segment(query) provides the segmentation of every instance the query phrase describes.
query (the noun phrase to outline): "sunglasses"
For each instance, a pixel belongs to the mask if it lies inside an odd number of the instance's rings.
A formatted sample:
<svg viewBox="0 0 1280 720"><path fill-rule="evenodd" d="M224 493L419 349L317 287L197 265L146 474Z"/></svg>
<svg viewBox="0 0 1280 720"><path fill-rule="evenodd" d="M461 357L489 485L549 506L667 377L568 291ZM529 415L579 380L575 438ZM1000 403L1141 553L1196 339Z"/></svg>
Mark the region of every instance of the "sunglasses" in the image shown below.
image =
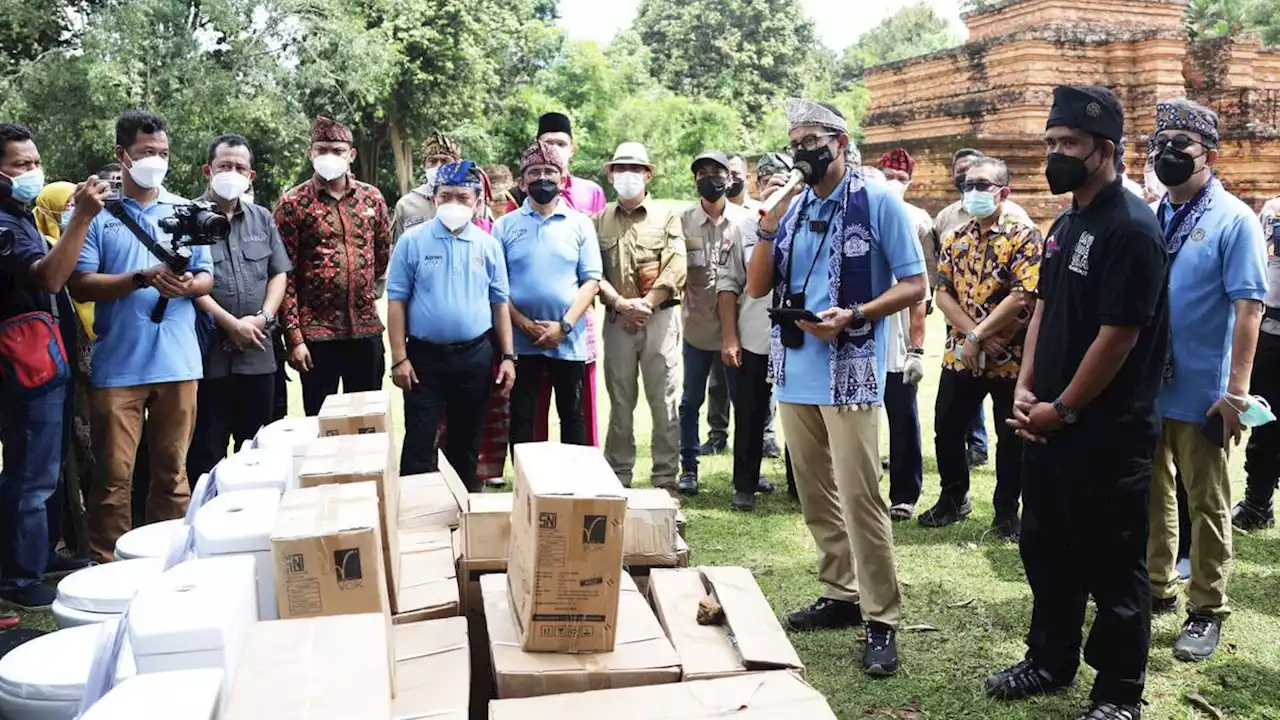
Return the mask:
<svg viewBox="0 0 1280 720"><path fill-rule="evenodd" d="M961 185L961 189L965 192L973 191L988 192L995 190L1003 189L1004 186L991 182L983 180L970 181L966 180Z"/></svg>
<svg viewBox="0 0 1280 720"><path fill-rule="evenodd" d="M1195 140L1186 135L1178 134L1171 138L1165 136L1157 137L1153 144L1155 151L1159 152L1170 146L1175 150L1183 152L1194 145L1198 145L1205 146L1200 142Z"/></svg>

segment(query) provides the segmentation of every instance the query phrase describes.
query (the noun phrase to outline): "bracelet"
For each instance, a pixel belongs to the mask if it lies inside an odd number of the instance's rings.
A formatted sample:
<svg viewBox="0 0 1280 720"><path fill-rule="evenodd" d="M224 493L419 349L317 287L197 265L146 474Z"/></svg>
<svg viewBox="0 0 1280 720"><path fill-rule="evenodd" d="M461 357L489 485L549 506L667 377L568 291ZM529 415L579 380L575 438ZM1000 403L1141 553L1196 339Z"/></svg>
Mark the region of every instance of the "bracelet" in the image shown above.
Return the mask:
<svg viewBox="0 0 1280 720"><path fill-rule="evenodd" d="M401 360L392 364L390 369L393 370L403 364L409 361L409 357L406 357Z"/></svg>
<svg viewBox="0 0 1280 720"><path fill-rule="evenodd" d="M778 231L769 232L764 230L757 226L757 239L768 241L770 242L775 241L778 235Z"/></svg>
<svg viewBox="0 0 1280 720"><path fill-rule="evenodd" d="M923 356L925 350L921 347L912 347L908 348L908 355Z"/></svg>

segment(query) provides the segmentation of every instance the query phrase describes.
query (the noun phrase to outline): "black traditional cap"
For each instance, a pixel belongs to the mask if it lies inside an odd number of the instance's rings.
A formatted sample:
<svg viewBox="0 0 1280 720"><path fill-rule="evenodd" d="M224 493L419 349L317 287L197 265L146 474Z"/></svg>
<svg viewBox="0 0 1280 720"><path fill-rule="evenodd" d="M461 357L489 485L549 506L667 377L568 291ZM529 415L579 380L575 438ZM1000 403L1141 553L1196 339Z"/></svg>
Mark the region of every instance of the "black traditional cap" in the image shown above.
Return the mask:
<svg viewBox="0 0 1280 720"><path fill-rule="evenodd" d="M572 136L572 122L568 116L557 112L550 112L542 115L539 119L539 123L537 137L553 132L562 132Z"/></svg>
<svg viewBox="0 0 1280 720"><path fill-rule="evenodd" d="M1108 139L1117 144L1122 141L1124 120L1123 110L1114 92L1104 86L1090 85L1086 86L1059 86L1053 90L1054 102L1045 128L1066 127L1079 130Z"/></svg>
<svg viewBox="0 0 1280 720"><path fill-rule="evenodd" d="M706 150L699 154L695 159L691 165L691 171L695 172L698 165L708 161L713 162L721 166L727 171L729 170L729 161L727 155L721 151L713 150Z"/></svg>

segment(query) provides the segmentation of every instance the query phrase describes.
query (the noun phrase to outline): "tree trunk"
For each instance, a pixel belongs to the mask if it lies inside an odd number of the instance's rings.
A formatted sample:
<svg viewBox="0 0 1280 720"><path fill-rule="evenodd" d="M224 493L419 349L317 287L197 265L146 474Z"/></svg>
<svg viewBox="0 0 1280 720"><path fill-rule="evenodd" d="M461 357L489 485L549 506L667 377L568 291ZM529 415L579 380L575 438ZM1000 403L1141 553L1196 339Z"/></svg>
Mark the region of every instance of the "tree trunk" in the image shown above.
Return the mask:
<svg viewBox="0 0 1280 720"><path fill-rule="evenodd" d="M402 196L408 193L413 180L413 163L412 140L405 135L398 119L393 113L388 123L389 138L394 156L398 193Z"/></svg>

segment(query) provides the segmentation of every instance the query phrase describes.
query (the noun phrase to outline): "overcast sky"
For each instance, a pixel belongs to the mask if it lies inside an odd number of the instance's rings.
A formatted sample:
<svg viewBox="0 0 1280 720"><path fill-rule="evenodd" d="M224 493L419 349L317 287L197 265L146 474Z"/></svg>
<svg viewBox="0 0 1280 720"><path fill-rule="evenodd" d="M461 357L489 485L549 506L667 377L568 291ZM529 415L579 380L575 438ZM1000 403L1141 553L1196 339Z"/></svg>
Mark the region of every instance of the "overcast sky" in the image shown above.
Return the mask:
<svg viewBox="0 0 1280 720"><path fill-rule="evenodd" d="M822 20L818 24L818 35L827 46L838 51L853 43L859 36L902 7L918 0L799 0L811 17ZM631 25L641 0L560 0L561 24L573 38L608 42L619 31ZM942 16L952 21L960 33L958 0L925 0ZM601 11L607 4L608 12Z"/></svg>

